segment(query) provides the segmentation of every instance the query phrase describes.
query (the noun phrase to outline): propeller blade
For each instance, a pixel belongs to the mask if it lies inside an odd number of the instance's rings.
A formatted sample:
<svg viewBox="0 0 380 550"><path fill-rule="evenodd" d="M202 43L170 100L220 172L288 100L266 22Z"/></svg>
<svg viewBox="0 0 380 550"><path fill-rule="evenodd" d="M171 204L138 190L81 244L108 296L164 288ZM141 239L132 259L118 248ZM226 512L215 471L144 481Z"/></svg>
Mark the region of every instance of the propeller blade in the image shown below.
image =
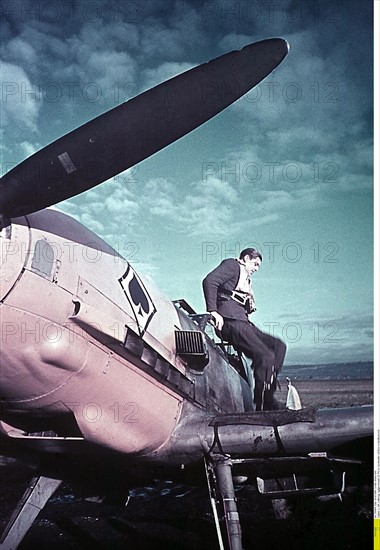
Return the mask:
<svg viewBox="0 0 380 550"><path fill-rule="evenodd" d="M97 185L145 159L201 125L238 99L272 72L288 53L288 43L282 38L273 38L252 44L239 51L233 51L172 78L103 114L60 138L39 151L5 174L0 181L0 218L10 218L28 214L74 196Z"/></svg>

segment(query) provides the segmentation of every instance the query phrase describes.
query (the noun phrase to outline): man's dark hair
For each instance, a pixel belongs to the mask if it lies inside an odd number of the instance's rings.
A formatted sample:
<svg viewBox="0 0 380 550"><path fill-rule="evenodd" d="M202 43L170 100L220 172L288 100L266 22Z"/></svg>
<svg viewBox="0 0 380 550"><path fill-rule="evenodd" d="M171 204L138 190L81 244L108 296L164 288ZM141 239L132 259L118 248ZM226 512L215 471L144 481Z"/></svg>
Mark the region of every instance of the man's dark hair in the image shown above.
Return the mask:
<svg viewBox="0 0 380 550"><path fill-rule="evenodd" d="M245 257L244 256L248 255L250 259L260 258L261 262L262 260L262 256L260 252L254 248L247 248L243 250L242 250L240 254L239 259L243 259Z"/></svg>

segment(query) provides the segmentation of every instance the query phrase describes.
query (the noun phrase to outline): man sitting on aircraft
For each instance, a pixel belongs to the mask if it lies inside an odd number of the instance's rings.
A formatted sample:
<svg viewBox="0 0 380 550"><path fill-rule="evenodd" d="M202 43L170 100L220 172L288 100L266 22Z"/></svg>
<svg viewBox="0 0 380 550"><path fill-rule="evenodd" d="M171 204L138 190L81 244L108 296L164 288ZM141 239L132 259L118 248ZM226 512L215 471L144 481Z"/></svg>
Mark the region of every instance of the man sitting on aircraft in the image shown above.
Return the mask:
<svg viewBox="0 0 380 550"><path fill-rule="evenodd" d="M283 341L259 330L254 324L249 321L248 315L256 311L250 276L259 269L262 262L262 255L255 248L246 248L240 254L238 259L229 258L222 261L220 265L208 274L203 281L203 287L207 310L212 316L216 328L220 331L222 338L232 344L237 350L242 352L253 360L252 365L255 380L254 397L254 403L256 411L273 409L273 395L276 389L276 378L282 367L287 347Z"/></svg>

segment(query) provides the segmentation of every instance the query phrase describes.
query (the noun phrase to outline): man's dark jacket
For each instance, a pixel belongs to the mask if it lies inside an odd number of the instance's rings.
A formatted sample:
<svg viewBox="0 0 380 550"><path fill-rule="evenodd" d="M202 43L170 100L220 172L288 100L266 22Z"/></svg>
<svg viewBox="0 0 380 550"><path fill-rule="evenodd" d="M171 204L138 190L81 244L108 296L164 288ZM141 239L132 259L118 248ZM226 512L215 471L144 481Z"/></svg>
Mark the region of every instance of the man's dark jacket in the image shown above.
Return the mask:
<svg viewBox="0 0 380 550"><path fill-rule="evenodd" d="M227 296L231 291L235 290L239 280L240 272L240 263L235 259L230 258L222 261L221 264L208 274L203 281L203 288L206 304L207 312L216 311L225 318L244 320L247 321L248 317L245 307ZM223 291L227 291L226 295L223 298Z"/></svg>

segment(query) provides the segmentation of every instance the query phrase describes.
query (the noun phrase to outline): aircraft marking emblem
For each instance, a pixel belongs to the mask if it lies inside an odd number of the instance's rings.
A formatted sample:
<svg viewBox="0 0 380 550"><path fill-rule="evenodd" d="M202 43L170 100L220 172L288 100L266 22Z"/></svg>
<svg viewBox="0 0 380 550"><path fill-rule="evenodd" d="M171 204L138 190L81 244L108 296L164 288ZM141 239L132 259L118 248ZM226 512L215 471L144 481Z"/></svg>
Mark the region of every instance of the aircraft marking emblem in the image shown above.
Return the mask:
<svg viewBox="0 0 380 550"><path fill-rule="evenodd" d="M157 312L156 308L151 298L142 281L130 266L128 266L127 270L119 280L120 283L131 307L135 317L141 337L143 335L154 314Z"/></svg>

